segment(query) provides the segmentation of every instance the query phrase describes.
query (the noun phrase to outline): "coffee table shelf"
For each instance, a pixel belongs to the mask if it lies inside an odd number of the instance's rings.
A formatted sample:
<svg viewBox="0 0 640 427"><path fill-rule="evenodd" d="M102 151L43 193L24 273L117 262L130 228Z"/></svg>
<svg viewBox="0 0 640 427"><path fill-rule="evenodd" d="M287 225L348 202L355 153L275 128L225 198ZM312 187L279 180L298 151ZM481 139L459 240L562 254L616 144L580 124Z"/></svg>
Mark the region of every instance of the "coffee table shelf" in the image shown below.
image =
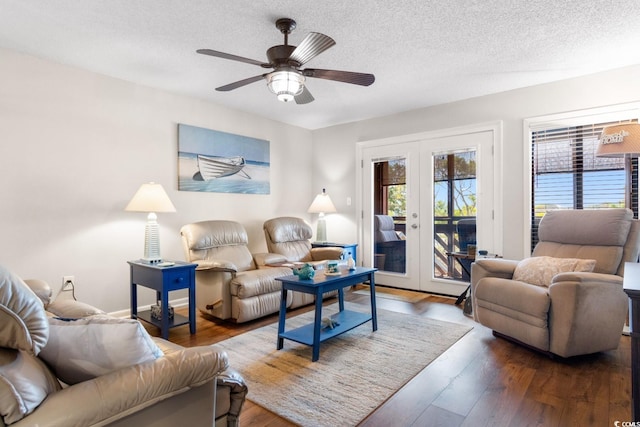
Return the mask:
<svg viewBox="0 0 640 427"><path fill-rule="evenodd" d="M332 329L325 327L320 330L320 342L324 341L348 331L371 320L372 316L369 314L351 311L345 310L335 314L331 318L340 324ZM278 335L279 337L284 338L304 344L312 346L315 323L310 323L301 327L287 331Z"/></svg>

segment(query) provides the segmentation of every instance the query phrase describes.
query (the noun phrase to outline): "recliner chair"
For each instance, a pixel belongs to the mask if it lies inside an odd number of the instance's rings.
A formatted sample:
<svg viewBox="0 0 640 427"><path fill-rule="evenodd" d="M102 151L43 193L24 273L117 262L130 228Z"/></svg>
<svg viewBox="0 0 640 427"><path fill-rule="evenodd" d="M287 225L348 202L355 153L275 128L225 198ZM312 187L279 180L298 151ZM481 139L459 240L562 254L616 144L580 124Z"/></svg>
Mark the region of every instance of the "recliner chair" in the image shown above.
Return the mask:
<svg viewBox="0 0 640 427"><path fill-rule="evenodd" d="M456 231L458 235L458 239L460 252L468 252L468 245L472 244L472 246L476 244L476 218L466 218L458 221L456 225Z"/></svg>
<svg viewBox="0 0 640 427"><path fill-rule="evenodd" d="M468 245L477 245L476 236L476 218L466 218L458 221L456 225L456 232L458 236L458 242L460 253L468 253ZM470 279L471 264L475 259L475 255L472 257L458 257L457 260L462 266L461 279L469 283Z"/></svg>
<svg viewBox="0 0 640 427"><path fill-rule="evenodd" d="M388 215L374 215L374 229L375 255L383 255L380 259L384 259L383 265L378 267L382 270L401 273L406 273L406 267L405 263L406 257L406 241L399 238L395 230L395 226L393 218Z"/></svg>
<svg viewBox="0 0 640 427"><path fill-rule="evenodd" d="M532 257L521 261L498 259L479 259L472 264L471 279L474 320L494 330L495 335L505 337L551 355L566 357L617 349L627 313L628 299L623 290L623 272L625 262L637 262L640 249L640 223L628 209L605 209L601 210L560 210L548 212L539 223L539 242L534 249Z"/></svg>
<svg viewBox="0 0 640 427"><path fill-rule="evenodd" d="M312 236L312 229L305 221L300 218L294 217L280 217L266 220L263 225L268 252L284 255L289 262L305 262L315 265L323 263L327 260L340 260L343 256L343 248L337 247L312 247L310 240ZM310 304L316 300L313 294L297 293L296 292L294 306ZM324 294L324 299L338 294L335 291Z"/></svg>
<svg viewBox="0 0 640 427"><path fill-rule="evenodd" d="M292 262L307 262L315 264L328 260L337 260L342 258L343 253L343 249L339 247L312 247L310 240L312 236L312 229L305 221L300 218L294 217L280 217L270 219L264 222L263 226L268 252L280 254L286 257L287 261Z"/></svg>

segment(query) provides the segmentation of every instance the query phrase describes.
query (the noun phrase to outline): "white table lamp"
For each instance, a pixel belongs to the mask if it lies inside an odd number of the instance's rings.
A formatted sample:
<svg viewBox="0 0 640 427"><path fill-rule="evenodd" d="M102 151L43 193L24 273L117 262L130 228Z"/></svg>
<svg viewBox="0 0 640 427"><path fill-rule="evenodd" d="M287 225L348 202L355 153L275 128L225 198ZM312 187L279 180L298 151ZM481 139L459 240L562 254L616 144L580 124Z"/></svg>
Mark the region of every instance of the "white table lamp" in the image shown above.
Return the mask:
<svg viewBox="0 0 640 427"><path fill-rule="evenodd" d="M176 210L170 199L161 185L151 182L140 187L126 207L125 211L144 212L148 212L147 221L145 228L145 233L144 256L141 260L151 263L157 263L162 261L160 254L159 229L156 212L175 212Z"/></svg>
<svg viewBox="0 0 640 427"><path fill-rule="evenodd" d="M337 211L329 196L323 187L322 193L318 194L313 201L308 210L308 213L318 213L319 215L317 227L316 240L319 242L327 242L326 225L325 219L324 217L325 213L333 213Z"/></svg>

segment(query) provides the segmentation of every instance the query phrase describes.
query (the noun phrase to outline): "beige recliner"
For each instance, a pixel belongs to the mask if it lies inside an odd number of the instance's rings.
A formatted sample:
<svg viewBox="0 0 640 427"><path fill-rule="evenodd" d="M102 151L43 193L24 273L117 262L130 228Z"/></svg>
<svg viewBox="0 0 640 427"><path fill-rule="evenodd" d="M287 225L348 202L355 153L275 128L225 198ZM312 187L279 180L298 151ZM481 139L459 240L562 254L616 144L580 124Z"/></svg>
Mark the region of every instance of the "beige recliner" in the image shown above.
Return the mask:
<svg viewBox="0 0 640 427"><path fill-rule="evenodd" d="M0 425L65 427L72 426L213 425L218 427L238 425L238 416L245 400L247 388L239 374L228 368L227 354L213 346L185 348L160 338L151 338L136 320L110 317L100 310L71 298L56 298L53 302L51 289L46 282L39 280L23 280L0 266Z"/></svg>
<svg viewBox="0 0 640 427"><path fill-rule="evenodd" d="M199 265L196 269L196 306L203 313L222 319L231 319L239 323L259 318L280 311L281 283L274 278L292 274L292 269L284 266L268 266L287 261L283 255L269 253L253 254L248 250L248 236L243 226L237 222L224 220L210 220L185 225L180 229L186 261ZM292 292L288 294L287 307L291 308L301 305L294 300L297 293Z"/></svg>
<svg viewBox="0 0 640 427"><path fill-rule="evenodd" d="M322 263L327 260L338 260L343 258L343 248L337 247L312 247L310 240L312 236L312 229L305 221L300 218L294 217L280 217L266 220L263 225L268 252L282 255L290 262L304 262L316 265ZM294 306L304 305L313 303L315 299L314 295L296 292L292 302ZM324 294L324 298L336 295L336 291Z"/></svg>
<svg viewBox="0 0 640 427"><path fill-rule="evenodd" d="M312 247L310 240L312 236L312 229L303 219L295 217L280 217L266 220L263 225L268 252L284 255L289 262L308 262L313 264L328 260L337 260L342 258L343 253L343 249L339 247Z"/></svg>
<svg viewBox="0 0 640 427"><path fill-rule="evenodd" d="M492 329L495 335L506 337L549 354L567 357L617 349L627 314L628 300L623 290L623 270L625 262L637 262L640 248L640 222L634 219L629 209L604 209L600 210L560 210L548 212L540 222L538 233L539 239L531 258L520 261L497 259L481 259L472 264L471 279L474 319Z"/></svg>

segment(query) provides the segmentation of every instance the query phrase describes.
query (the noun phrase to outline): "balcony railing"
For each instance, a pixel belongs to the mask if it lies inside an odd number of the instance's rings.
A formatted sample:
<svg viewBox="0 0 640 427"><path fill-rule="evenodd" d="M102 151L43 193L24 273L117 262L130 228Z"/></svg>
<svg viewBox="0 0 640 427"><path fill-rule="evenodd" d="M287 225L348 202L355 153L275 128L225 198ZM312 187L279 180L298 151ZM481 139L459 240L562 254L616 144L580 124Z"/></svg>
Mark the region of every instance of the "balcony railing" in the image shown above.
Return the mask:
<svg viewBox="0 0 640 427"><path fill-rule="evenodd" d="M459 241L456 226L459 220L463 219L474 218L472 217L436 217L434 227L434 277L438 278L462 281L470 281L468 275L457 260L446 254L460 251Z"/></svg>
<svg viewBox="0 0 640 427"><path fill-rule="evenodd" d="M460 250L459 240L457 232L457 224L459 220L473 218L475 217L461 217L438 217L435 219L434 234L434 277L442 279L446 279L460 281L470 281L469 276L455 258L448 256L448 253L459 252ZM401 231L406 233L406 217L394 217L394 222L396 231Z"/></svg>

